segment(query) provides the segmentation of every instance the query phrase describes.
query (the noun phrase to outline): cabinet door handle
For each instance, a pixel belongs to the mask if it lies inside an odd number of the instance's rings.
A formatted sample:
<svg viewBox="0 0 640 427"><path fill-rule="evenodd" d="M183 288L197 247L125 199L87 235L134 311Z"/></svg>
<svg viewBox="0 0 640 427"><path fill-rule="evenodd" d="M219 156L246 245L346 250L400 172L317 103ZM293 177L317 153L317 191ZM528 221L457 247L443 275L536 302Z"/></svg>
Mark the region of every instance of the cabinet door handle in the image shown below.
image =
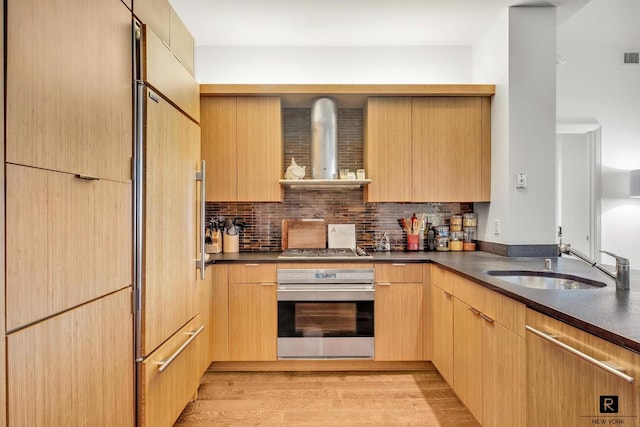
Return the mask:
<svg viewBox="0 0 640 427"><path fill-rule="evenodd" d="M197 267L200 271L200 279L205 280L205 264L206 260L205 237L205 200L206 194L205 190L206 170L206 165L205 160L201 160L201 170L196 172L196 181L200 181L200 221L200 259L196 261L197 263Z"/></svg>
<svg viewBox="0 0 640 427"><path fill-rule="evenodd" d="M81 174L75 174L76 178L83 180L90 181L98 181L101 179L98 177L89 175Z"/></svg>
<svg viewBox="0 0 640 427"><path fill-rule="evenodd" d="M621 372L620 368L617 369L602 361L600 361L568 345L560 341L551 335L536 329L526 324L525 329L551 343L556 345L569 352L586 361L630 383L634 383L634 378Z"/></svg>
<svg viewBox="0 0 640 427"><path fill-rule="evenodd" d="M190 332L185 333L186 335L190 335L188 339L172 354L169 358L162 362L158 362L159 366L157 371L162 372L167 369L172 362L177 358L196 337L203 331L205 326L201 325L197 330Z"/></svg>
<svg viewBox="0 0 640 427"><path fill-rule="evenodd" d="M393 263L390 265L397 267L403 267L407 265L404 263Z"/></svg>
<svg viewBox="0 0 640 427"><path fill-rule="evenodd" d="M443 290L444 291L442 291L444 295L448 298L452 298L453 296L452 294Z"/></svg>
<svg viewBox="0 0 640 427"><path fill-rule="evenodd" d="M377 282L376 285L379 286L391 286L391 283L389 282Z"/></svg>
<svg viewBox="0 0 640 427"><path fill-rule="evenodd" d="M481 315L481 312L473 307L470 306L468 307L469 311L470 311L475 315Z"/></svg>
<svg viewBox="0 0 640 427"><path fill-rule="evenodd" d="M254 263L248 263L244 265L247 267L256 267L260 264Z"/></svg>
<svg viewBox="0 0 640 427"><path fill-rule="evenodd" d="M490 317L483 313L480 313L480 317L489 323L493 324L494 323L494 319Z"/></svg>
<svg viewBox="0 0 640 427"><path fill-rule="evenodd" d="M277 284L273 282L261 282L260 284L263 286L274 286Z"/></svg>

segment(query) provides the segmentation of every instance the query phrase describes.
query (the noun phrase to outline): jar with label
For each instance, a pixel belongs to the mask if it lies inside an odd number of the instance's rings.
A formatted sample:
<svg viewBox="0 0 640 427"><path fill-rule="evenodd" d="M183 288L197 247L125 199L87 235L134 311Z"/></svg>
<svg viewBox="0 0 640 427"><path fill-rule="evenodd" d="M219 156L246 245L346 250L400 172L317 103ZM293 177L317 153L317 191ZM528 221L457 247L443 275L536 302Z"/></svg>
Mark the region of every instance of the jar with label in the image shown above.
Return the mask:
<svg viewBox="0 0 640 427"><path fill-rule="evenodd" d="M463 227L463 241L464 239L463 248L464 251L474 251L476 248L476 239L477 227Z"/></svg>
<svg viewBox="0 0 640 427"><path fill-rule="evenodd" d="M461 231L452 231L450 235L449 249L452 251L462 251L463 249L463 232Z"/></svg>
<svg viewBox="0 0 640 427"><path fill-rule="evenodd" d="M436 238L436 251L448 251L450 250L449 245L449 241L450 241L449 237L445 237L441 236Z"/></svg>
<svg viewBox="0 0 640 427"><path fill-rule="evenodd" d="M442 237L448 237L449 235L449 226L443 225L441 225L436 227L436 232L437 236Z"/></svg>
<svg viewBox="0 0 640 427"><path fill-rule="evenodd" d="M463 218L462 215L452 215L450 219L450 231L462 231Z"/></svg>
<svg viewBox="0 0 640 427"><path fill-rule="evenodd" d="M463 227L476 227L477 225L477 217L476 213L465 213L463 216L463 224L462 222Z"/></svg>

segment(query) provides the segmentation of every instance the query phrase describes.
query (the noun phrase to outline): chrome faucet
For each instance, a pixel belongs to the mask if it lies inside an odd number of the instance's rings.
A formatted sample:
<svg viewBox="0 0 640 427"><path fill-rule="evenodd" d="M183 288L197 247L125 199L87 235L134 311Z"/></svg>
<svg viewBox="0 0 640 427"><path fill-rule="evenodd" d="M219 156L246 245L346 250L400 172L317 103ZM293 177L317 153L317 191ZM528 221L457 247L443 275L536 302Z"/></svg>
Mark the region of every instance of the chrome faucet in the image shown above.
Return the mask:
<svg viewBox="0 0 640 427"><path fill-rule="evenodd" d="M626 290L630 289L630 266L629 259L619 256L607 251L599 251L615 258L616 260L616 272L612 272L603 266L575 249L571 248L570 244L565 244L561 242L558 246L559 252L566 254L573 255L599 270L615 281L617 289L622 289Z"/></svg>

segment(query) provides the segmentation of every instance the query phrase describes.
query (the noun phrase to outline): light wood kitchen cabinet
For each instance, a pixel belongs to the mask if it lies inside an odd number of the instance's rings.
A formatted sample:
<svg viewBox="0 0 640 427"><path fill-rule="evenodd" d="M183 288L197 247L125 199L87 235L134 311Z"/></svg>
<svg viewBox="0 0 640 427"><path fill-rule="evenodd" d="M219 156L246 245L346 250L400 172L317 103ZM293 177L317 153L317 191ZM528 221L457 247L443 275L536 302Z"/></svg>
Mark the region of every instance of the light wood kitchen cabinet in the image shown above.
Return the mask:
<svg viewBox="0 0 640 427"><path fill-rule="evenodd" d="M57 426L88 425L133 426L135 419L134 411L133 344L131 302L131 287L130 287L7 335L7 370L8 426Z"/></svg>
<svg viewBox="0 0 640 427"><path fill-rule="evenodd" d="M274 361L277 357L276 351L277 343L277 317L276 264L235 264L229 266L229 360L234 361Z"/></svg>
<svg viewBox="0 0 640 427"><path fill-rule="evenodd" d="M454 378L453 389L474 416L484 427L524 425L525 420L525 376L524 305L496 293L453 273L446 273L452 275L454 294Z"/></svg>
<svg viewBox="0 0 640 427"><path fill-rule="evenodd" d="M411 177L412 151L411 118L411 97L370 97L367 101L364 156L366 172L373 183L365 187L366 197L367 202L384 202L388 201L405 202L412 201Z"/></svg>
<svg viewBox="0 0 640 427"><path fill-rule="evenodd" d="M173 104L196 122L200 122L200 107L199 86L192 76L183 66L170 50L148 26L143 26L142 49L143 60L141 62L143 80L160 93Z"/></svg>
<svg viewBox="0 0 640 427"><path fill-rule="evenodd" d="M22 0L12 1L7 10L6 158L6 162L124 182L131 182L132 133L132 87L131 12L118 0L88 2L83 0L51 1Z"/></svg>
<svg viewBox="0 0 640 427"><path fill-rule="evenodd" d="M211 344L211 360L215 362L224 361L229 361L229 293L228 266L224 264L210 266L207 273L212 281Z"/></svg>
<svg viewBox="0 0 640 427"><path fill-rule="evenodd" d="M527 426L588 426L596 424L640 426L640 390L638 380L640 373L640 355L532 310L528 309L526 313L527 328L526 339L527 359L526 363L527 381ZM604 362L612 372L597 366L595 362Z"/></svg>
<svg viewBox="0 0 640 427"><path fill-rule="evenodd" d="M135 0L134 5L133 14L144 24L151 28L165 46L170 49L173 54L188 72L193 75L194 67L194 41L192 36L178 16L168 0Z"/></svg>
<svg viewBox="0 0 640 427"><path fill-rule="evenodd" d="M7 331L15 329L131 285L132 275L131 257L132 253L131 184L104 180L86 180L73 175L18 165L6 164L7 195L6 268Z"/></svg>
<svg viewBox="0 0 640 427"><path fill-rule="evenodd" d="M201 97L202 121L202 157L210 166L211 171L207 176L207 201L282 201L282 190L279 181L283 173L283 147L281 102L279 97Z"/></svg>
<svg viewBox="0 0 640 427"><path fill-rule="evenodd" d="M453 312L454 308L453 295L453 287L451 281L451 273L436 265L432 265L431 270L431 295L432 305L431 309L432 319L433 337L432 362L449 385L453 386L454 382L454 367L453 360L454 355L453 334Z"/></svg>
<svg viewBox="0 0 640 427"><path fill-rule="evenodd" d="M202 333L206 327L198 315L172 336L141 363L138 367L139 392L143 398L138 414L138 425L151 427L160 426L171 426L176 420L197 391L201 374L198 363L193 363L201 358L199 353L202 349Z"/></svg>
<svg viewBox="0 0 640 427"><path fill-rule="evenodd" d="M424 286L422 280L422 264L376 264L375 269L375 334L375 361L413 361L422 360L423 344L423 319L424 313L423 298Z"/></svg>
<svg viewBox="0 0 640 427"><path fill-rule="evenodd" d="M196 253L196 191L198 186L194 175L200 168L198 149L200 142L200 127L160 97L147 90L145 94L146 110L145 127L146 131L145 154L145 199L144 262L145 274L142 286L144 327L142 345L143 354L149 353L197 314L197 287L195 261L199 257Z"/></svg>
<svg viewBox="0 0 640 427"><path fill-rule="evenodd" d="M490 98L472 97L413 97L412 102L412 131L413 145L412 184L414 201L489 201L489 188L484 188L489 182L482 178L490 173L490 143L490 135L485 132L486 121L490 119Z"/></svg>
<svg viewBox="0 0 640 427"><path fill-rule="evenodd" d="M367 202L429 202L490 201L490 97L477 97L431 96L427 97L369 97L367 103L365 149L365 166L372 181L367 190Z"/></svg>

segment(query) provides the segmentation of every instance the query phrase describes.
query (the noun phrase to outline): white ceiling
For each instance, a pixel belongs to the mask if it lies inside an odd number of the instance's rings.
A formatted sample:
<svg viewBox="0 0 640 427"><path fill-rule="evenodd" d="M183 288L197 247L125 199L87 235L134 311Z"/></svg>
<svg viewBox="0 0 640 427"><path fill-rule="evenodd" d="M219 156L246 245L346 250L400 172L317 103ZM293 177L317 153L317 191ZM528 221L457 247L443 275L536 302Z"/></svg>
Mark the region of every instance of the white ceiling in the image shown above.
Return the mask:
<svg viewBox="0 0 640 427"><path fill-rule="evenodd" d="M173 7L194 36L196 45L227 46L431 46L472 45L509 6L531 4L531 1L505 0L169 0ZM553 0L542 3L556 5L559 23L591 0Z"/></svg>

